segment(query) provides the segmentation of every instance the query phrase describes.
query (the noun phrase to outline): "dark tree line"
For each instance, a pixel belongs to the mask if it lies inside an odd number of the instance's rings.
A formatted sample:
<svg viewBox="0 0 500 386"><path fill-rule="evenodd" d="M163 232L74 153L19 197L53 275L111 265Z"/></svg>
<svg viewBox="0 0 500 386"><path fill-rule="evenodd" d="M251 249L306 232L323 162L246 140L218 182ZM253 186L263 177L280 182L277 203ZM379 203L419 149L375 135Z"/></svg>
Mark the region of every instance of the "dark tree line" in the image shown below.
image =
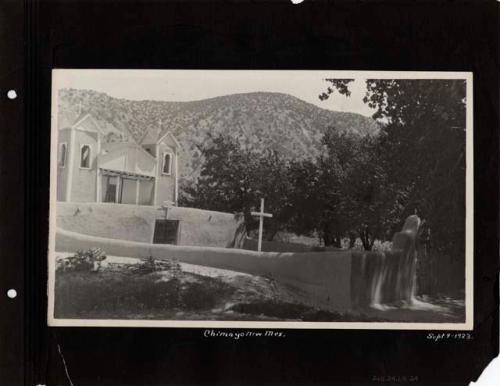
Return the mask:
<svg viewBox="0 0 500 386"><path fill-rule="evenodd" d="M348 238L352 246L358 237L366 250L371 250L375 240L389 240L408 215L417 213L432 231L434 246L442 255L464 256L465 168L465 80L376 80L368 79L364 102L375 110L374 117L382 122L380 132L372 137L339 132L332 127L325 129L320 156L314 159L290 160L271 150L253 151L242 148L235 138L216 136L209 138L202 150L205 161L197 185L185 189L184 204L209 209L244 213L248 229L255 229L256 223L249 213L258 206L261 196L266 199L266 211L273 213L273 218L266 221L266 238L271 239L280 231L320 236L326 246L340 246L341 240ZM324 100L337 93L349 96L349 79L327 79L330 85L319 97Z"/></svg>
<svg viewBox="0 0 500 386"><path fill-rule="evenodd" d="M389 184L394 190L401 215L401 221L407 216L416 212L425 222L423 235L426 243L426 256L420 256L421 279L430 279L434 292L453 289L463 290L465 261L465 179L466 161L465 157L466 115L466 81L457 79L443 80L378 80L368 79L366 82L367 90L364 102L375 109L374 118L383 120L385 123L381 132L379 147ZM338 80L327 80L332 86L329 95L336 91L347 96L345 83L337 88Z"/></svg>
<svg viewBox="0 0 500 386"><path fill-rule="evenodd" d="M387 172L380 166L378 150L379 141L378 137L361 137L357 135L337 132L334 128L329 128L323 138L321 155L315 159L289 160L270 150L259 152L242 149L235 138L219 135L209 139L202 150L205 161L197 185L185 190L184 205L230 212L243 212L248 230L256 229L257 222L249 213L257 209L261 197L265 198L266 211L273 213L272 219L266 219L265 235L268 240L272 240L278 231L287 231L305 235L318 235L326 246L340 247L342 239L348 237L352 245L358 236L367 250L371 249L375 240L385 238L385 230L399 220L399 212L392 207L394 192L388 183Z"/></svg>

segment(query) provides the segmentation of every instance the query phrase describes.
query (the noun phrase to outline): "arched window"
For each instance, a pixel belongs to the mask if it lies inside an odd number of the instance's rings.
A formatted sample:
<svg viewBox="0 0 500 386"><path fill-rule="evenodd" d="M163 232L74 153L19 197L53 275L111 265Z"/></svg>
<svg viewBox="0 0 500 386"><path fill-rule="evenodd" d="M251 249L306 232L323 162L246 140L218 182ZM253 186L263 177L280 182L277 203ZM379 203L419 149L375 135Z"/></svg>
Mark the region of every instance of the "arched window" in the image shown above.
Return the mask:
<svg viewBox="0 0 500 386"><path fill-rule="evenodd" d="M60 144L59 155L59 159L58 163L60 167L64 167L65 166L67 150L67 145L66 143L62 143Z"/></svg>
<svg viewBox="0 0 500 386"><path fill-rule="evenodd" d="M81 149L80 168L88 169L90 168L91 152L91 147L88 145L83 145L82 144Z"/></svg>
<svg viewBox="0 0 500 386"><path fill-rule="evenodd" d="M163 164L162 173L168 175L172 174L171 173L172 155L173 154L168 152L163 154Z"/></svg>

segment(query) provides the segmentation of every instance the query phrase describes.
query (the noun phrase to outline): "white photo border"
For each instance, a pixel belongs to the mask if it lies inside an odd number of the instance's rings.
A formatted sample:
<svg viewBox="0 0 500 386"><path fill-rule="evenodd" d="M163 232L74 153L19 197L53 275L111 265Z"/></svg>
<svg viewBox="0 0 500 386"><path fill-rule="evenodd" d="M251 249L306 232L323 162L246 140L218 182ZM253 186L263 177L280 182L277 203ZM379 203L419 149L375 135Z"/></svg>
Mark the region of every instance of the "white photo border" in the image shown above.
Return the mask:
<svg viewBox="0 0 500 386"><path fill-rule="evenodd" d="M474 199L473 108L473 72L385 71L285 70L149 70L73 69L52 69L51 110L51 143L50 166L50 196L48 262L48 310L47 321L49 326L80 327L140 327L201 328L266 329L344 329L375 330L434 330L467 331L473 330L474 302ZM465 323L423 323L401 322L320 322L262 321L158 320L86 319L62 319L54 317L56 256L55 250L58 150L57 143L58 132L57 127L59 82L66 76L84 72L100 73L105 72L120 72L124 73L143 72L151 76L161 72L164 75L175 76L179 74L194 71L221 71L230 75L241 76L246 72L288 72L292 76L307 73L317 73L319 77L344 79L351 78L380 79L434 79L438 80L461 79L466 81L466 185L465 235L466 239L465 258Z"/></svg>

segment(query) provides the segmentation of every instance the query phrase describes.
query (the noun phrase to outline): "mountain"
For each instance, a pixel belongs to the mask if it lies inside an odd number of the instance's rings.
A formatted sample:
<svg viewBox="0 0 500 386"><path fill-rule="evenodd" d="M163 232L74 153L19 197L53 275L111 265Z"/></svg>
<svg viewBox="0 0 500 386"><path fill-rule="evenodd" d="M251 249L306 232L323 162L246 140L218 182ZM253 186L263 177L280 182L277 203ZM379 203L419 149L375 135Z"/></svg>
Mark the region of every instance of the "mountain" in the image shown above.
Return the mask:
<svg viewBox="0 0 500 386"><path fill-rule="evenodd" d="M236 136L242 146L257 150L271 147L285 156L303 158L317 155L320 150L320 142L324 131L332 127L340 131L347 131L362 135L372 135L378 132L380 126L372 119L355 113L339 112L323 109L287 94L263 92L236 94L189 102L135 101L110 97L106 94L90 90L70 89L61 89L59 93L59 112L74 112L78 110L91 113L98 123L107 129L106 141L139 141L149 131L157 135L171 131L181 144L179 168L182 183L188 183L196 180L203 162L199 148L205 143L208 133Z"/></svg>

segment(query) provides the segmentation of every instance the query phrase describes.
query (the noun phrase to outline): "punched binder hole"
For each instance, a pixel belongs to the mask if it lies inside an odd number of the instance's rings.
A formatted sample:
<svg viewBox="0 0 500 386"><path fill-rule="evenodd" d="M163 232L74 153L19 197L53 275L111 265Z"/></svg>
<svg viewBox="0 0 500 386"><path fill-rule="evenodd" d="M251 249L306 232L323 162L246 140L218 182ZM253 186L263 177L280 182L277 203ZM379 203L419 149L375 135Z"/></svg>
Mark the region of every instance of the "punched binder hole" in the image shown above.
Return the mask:
<svg viewBox="0 0 500 386"><path fill-rule="evenodd" d="M12 100L16 98L17 96L17 92L14 90L12 89L7 92L7 97Z"/></svg>
<svg viewBox="0 0 500 386"><path fill-rule="evenodd" d="M9 289L7 292L7 296L12 299L14 299L17 295L17 291L14 289Z"/></svg>

